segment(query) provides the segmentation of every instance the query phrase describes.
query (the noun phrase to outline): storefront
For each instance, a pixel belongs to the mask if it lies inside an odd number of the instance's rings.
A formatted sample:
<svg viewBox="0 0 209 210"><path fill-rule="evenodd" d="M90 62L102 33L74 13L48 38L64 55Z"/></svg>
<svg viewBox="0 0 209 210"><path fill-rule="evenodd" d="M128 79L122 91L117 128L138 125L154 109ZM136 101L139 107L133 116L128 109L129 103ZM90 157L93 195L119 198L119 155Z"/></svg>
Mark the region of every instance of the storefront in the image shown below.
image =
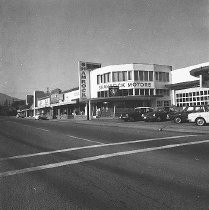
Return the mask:
<svg viewBox="0 0 209 210"><path fill-rule="evenodd" d="M126 108L133 108L141 106L159 106L159 107L171 105L170 96L170 89L165 86L171 83L171 75L172 67L167 65L147 64L134 64L114 65L98 68L88 68L88 64L94 64L92 63L80 62L80 68L79 66L80 76L80 85L81 95L83 88L85 93L81 99L82 100L90 102L89 105L93 115L97 112L98 108L102 114L103 111L105 116L112 115L118 115L120 110Z"/></svg>
<svg viewBox="0 0 209 210"><path fill-rule="evenodd" d="M209 63L204 63L200 64L175 70L171 72L172 76L172 84L166 85L166 87L170 88L172 91L172 95L171 99L173 104L179 107L182 107L194 105L202 105L209 104Z"/></svg>

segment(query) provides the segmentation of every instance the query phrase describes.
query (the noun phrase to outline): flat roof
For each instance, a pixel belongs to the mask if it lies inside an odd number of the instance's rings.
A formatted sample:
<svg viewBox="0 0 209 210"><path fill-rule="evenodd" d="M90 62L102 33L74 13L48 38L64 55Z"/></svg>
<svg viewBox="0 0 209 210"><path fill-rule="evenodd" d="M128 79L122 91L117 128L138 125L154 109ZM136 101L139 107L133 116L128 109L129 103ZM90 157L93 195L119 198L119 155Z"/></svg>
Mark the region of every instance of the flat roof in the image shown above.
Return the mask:
<svg viewBox="0 0 209 210"><path fill-rule="evenodd" d="M203 74L209 74L209 66L203 66L205 67L200 67L192 70L190 71L190 75L197 77Z"/></svg>
<svg viewBox="0 0 209 210"><path fill-rule="evenodd" d="M199 85L200 83L200 81L198 80L193 80L195 81L182 82L173 84L169 84L165 85L165 87L175 90L185 89L186 88L190 88L195 86L195 87Z"/></svg>
<svg viewBox="0 0 209 210"><path fill-rule="evenodd" d="M97 98L93 98L84 100L83 102L91 100L89 101L93 102L104 102L119 101L137 100L146 100L153 99L159 97L163 97L163 95L156 95L150 96L151 95L147 96L121 96L111 97Z"/></svg>

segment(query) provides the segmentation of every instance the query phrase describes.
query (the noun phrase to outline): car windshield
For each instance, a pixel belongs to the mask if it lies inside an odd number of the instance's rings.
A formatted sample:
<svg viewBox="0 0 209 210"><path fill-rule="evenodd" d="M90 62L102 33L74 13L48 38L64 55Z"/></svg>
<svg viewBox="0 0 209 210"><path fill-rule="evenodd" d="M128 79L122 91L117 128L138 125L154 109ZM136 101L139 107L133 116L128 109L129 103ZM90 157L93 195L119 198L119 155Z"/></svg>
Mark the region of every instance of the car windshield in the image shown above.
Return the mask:
<svg viewBox="0 0 209 210"><path fill-rule="evenodd" d="M158 112L166 111L163 109L165 108L161 108L157 107L153 109L153 111Z"/></svg>
<svg viewBox="0 0 209 210"><path fill-rule="evenodd" d="M146 107L142 107L140 108L135 108L135 111L144 113L153 111L153 108Z"/></svg>

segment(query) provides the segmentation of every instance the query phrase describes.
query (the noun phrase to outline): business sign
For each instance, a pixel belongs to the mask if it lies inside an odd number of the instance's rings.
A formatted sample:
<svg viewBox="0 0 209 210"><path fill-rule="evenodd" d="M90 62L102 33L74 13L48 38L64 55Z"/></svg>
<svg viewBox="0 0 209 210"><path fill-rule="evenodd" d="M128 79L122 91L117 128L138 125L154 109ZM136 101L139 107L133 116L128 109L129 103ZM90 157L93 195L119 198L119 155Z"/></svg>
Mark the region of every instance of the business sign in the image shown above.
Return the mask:
<svg viewBox="0 0 209 210"><path fill-rule="evenodd" d="M114 97L119 95L119 86L109 86L109 97Z"/></svg>
<svg viewBox="0 0 209 210"><path fill-rule="evenodd" d="M49 107L50 105L50 97L43 99L38 99L37 104L38 102L38 108Z"/></svg>
<svg viewBox="0 0 209 210"><path fill-rule="evenodd" d="M108 84L98 85L97 87L99 91L101 91L108 90L110 86L111 87L116 86L120 88L121 89L132 89L136 88L141 89L139 88L144 89L154 88L154 83L152 82L120 82L118 83L114 83Z"/></svg>
<svg viewBox="0 0 209 210"><path fill-rule="evenodd" d="M101 64L99 63L95 63L79 61L79 83L80 95L80 99L83 100L90 98L90 71L99 68L101 68Z"/></svg>
<svg viewBox="0 0 209 210"><path fill-rule="evenodd" d="M51 104L53 104L61 102L64 100L64 95L62 94L54 93L56 94L52 94L51 97Z"/></svg>

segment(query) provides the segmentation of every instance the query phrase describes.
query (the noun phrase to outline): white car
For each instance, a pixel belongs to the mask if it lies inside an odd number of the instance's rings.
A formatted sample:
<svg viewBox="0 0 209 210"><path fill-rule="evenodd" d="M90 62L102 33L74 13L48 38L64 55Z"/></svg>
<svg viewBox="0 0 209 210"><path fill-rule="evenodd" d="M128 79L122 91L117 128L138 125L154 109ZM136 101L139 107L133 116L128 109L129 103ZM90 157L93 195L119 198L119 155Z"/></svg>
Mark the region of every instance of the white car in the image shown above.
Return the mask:
<svg viewBox="0 0 209 210"><path fill-rule="evenodd" d="M206 125L204 124L209 123L209 109L208 111L202 112L190 113L188 116L189 123L190 122L194 122L197 124L195 125L201 126Z"/></svg>

